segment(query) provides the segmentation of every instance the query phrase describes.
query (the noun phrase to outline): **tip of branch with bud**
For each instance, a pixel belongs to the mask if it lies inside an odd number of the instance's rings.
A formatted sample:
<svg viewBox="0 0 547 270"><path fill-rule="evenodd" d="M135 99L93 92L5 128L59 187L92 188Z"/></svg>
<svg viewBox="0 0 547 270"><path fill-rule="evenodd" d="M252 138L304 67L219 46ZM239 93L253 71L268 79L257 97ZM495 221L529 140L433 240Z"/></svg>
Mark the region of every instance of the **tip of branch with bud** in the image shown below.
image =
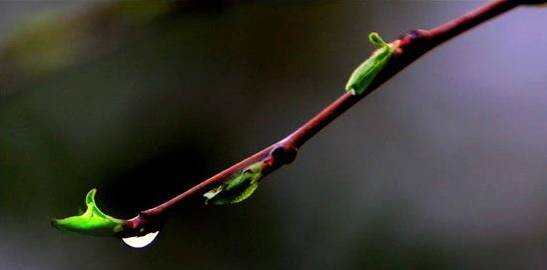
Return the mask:
<svg viewBox="0 0 547 270"><path fill-rule="evenodd" d="M85 201L86 209L82 214L60 219L53 219L51 222L52 226L62 231L67 231L96 236L113 236L123 230L124 220L118 219L105 214L98 208L95 199L96 189L92 189L87 193Z"/></svg>

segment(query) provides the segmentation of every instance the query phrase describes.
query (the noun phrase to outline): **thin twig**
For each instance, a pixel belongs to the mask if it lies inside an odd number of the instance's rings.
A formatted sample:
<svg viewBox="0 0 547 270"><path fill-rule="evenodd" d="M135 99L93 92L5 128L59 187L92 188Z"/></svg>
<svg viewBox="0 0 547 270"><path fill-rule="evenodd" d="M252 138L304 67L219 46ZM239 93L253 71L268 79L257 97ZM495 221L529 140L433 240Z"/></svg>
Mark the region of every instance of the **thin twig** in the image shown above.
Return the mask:
<svg viewBox="0 0 547 270"><path fill-rule="evenodd" d="M201 195L209 189L221 183L239 171L256 162L263 161L263 173L268 174L293 161L299 148L335 119L362 99L374 91L382 84L427 52L444 42L496 16L504 13L519 5L518 1L504 0L496 0L487 4L451 21L429 30L416 30L404 35L399 39L394 41L393 44L397 43L398 48L387 65L377 76L364 93L360 95L344 94L308 121L282 140L262 150L238 163L207 179L177 196L153 208L143 211L136 217L125 222L124 230L119 236L141 235L156 230L160 222L165 216L166 212L186 199L196 195Z"/></svg>

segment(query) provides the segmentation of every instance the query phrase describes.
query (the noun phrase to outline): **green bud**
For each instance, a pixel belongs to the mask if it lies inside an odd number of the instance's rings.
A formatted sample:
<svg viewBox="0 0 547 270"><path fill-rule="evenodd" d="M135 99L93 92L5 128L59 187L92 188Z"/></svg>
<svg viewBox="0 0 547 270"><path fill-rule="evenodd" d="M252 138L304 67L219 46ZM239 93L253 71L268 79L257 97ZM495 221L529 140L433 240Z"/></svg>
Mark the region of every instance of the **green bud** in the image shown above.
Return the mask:
<svg viewBox="0 0 547 270"><path fill-rule="evenodd" d="M379 72L385 67L395 50L395 46L386 42L375 32L369 34L369 40L377 49L374 53L353 71L346 85L345 90L354 95L362 94L368 87Z"/></svg>
<svg viewBox="0 0 547 270"><path fill-rule="evenodd" d="M206 204L211 203L216 205L235 204L243 201L247 199L255 192L262 177L262 162L258 162L250 166L219 186L202 195L206 198Z"/></svg>
<svg viewBox="0 0 547 270"><path fill-rule="evenodd" d="M114 218L103 213L97 206L95 200L96 189L93 189L87 193L85 203L87 208L85 212L80 215L59 219L52 220L52 225L59 230L75 232L88 235L99 236L113 236L122 230L123 220Z"/></svg>

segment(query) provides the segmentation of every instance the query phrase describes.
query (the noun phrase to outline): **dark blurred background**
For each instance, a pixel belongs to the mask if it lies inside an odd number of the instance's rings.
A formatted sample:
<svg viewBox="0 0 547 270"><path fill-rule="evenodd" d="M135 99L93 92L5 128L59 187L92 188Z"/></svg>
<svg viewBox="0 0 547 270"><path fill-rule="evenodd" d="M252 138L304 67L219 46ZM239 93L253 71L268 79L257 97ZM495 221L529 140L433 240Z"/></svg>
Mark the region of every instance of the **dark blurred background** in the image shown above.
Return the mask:
<svg viewBox="0 0 547 270"><path fill-rule="evenodd" d="M0 2L0 227L0 269L446 269L547 269L547 55L547 9L519 8L453 40L421 58L306 144L296 161L267 178L252 199L235 207L203 207L195 200L176 210L154 244L144 249L130 249L117 240L62 233L50 227L48 219L76 214L88 190L97 186L99 206L116 217L127 218L170 197L282 137L341 94L348 75L372 50L365 37L374 30L390 41L409 30L435 26L486 2L460 1L281 1L87 2L4 2Z"/></svg>

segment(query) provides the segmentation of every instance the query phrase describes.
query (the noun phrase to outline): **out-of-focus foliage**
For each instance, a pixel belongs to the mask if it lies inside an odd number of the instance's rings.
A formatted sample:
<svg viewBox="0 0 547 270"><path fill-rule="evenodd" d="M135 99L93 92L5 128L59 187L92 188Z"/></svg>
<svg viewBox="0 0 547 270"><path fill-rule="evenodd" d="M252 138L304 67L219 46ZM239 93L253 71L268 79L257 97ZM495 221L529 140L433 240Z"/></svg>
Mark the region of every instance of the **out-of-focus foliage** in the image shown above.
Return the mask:
<svg viewBox="0 0 547 270"><path fill-rule="evenodd" d="M30 21L21 23L5 44L0 57L0 61L10 63L18 69L12 73L27 73L32 76L36 76L57 71L85 60L113 50L123 38L132 36L139 28L144 26L159 16L164 16L175 9L168 1L145 1L129 3L124 2L108 5L102 8L95 9L85 14L76 16L53 12L39 16Z"/></svg>
<svg viewBox="0 0 547 270"><path fill-rule="evenodd" d="M40 14L26 21L22 21L0 46L0 73L2 77L0 85L4 95L12 94L23 86L28 86L27 81L33 81L77 65L85 63L111 53L122 46L139 41L148 25L156 20L164 19L204 7L229 5L233 1L210 1L182 0L184 1L122 1L99 5L74 14L54 11Z"/></svg>

